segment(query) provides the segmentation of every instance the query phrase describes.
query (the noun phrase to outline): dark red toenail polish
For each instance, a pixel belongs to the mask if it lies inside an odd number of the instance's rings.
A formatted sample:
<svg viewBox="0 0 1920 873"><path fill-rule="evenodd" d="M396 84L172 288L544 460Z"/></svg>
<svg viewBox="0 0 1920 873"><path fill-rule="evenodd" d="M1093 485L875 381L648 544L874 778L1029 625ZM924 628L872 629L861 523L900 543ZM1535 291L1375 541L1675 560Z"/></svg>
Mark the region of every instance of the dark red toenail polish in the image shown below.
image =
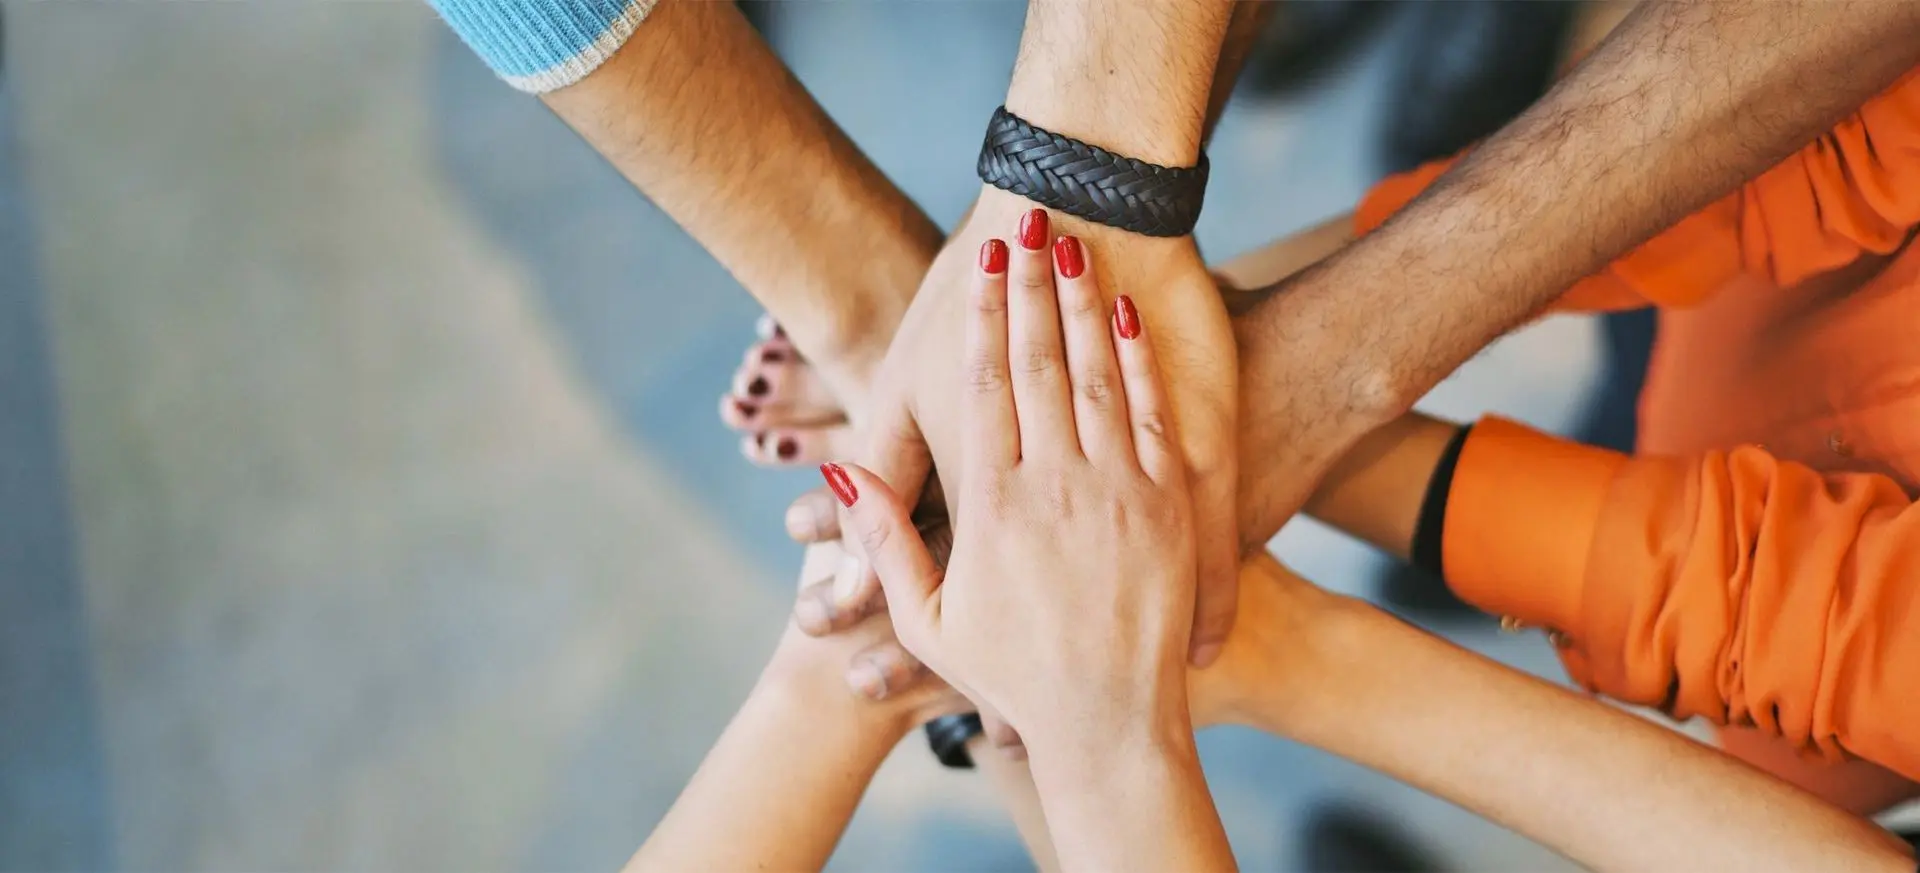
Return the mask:
<svg viewBox="0 0 1920 873"><path fill-rule="evenodd" d="M775 349L764 350L762 356L762 361L766 363L779 363L785 361L785 352Z"/></svg>
<svg viewBox="0 0 1920 873"><path fill-rule="evenodd" d="M820 472L836 496L845 507L851 508L857 500L858 495L857 490L843 468L837 463L828 462L820 465Z"/></svg>
<svg viewBox="0 0 1920 873"><path fill-rule="evenodd" d="M760 397L766 395L770 389L770 385L764 377L756 377L749 385L747 390L749 395L755 397Z"/></svg>
<svg viewBox="0 0 1920 873"><path fill-rule="evenodd" d="M797 456L799 449L797 442L791 438L782 438L777 445L777 456L782 460L791 460Z"/></svg>
<svg viewBox="0 0 1920 873"><path fill-rule="evenodd" d="M743 401L735 400L734 405L737 413L744 418L751 418L757 414L757 406Z"/></svg>

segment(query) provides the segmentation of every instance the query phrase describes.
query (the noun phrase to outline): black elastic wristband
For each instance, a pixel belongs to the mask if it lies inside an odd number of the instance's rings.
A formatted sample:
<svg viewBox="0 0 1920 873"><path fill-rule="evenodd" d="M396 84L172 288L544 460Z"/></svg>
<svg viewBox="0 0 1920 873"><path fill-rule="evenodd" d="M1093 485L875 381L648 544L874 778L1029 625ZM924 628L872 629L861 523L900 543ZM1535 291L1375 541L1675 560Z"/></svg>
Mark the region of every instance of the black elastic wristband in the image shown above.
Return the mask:
<svg viewBox="0 0 1920 873"><path fill-rule="evenodd" d="M1101 148L1038 128L1001 107L997 108L988 126L976 169L982 181L1057 210L1101 224L1149 236L1174 237L1190 235L1201 212L1209 166L1203 152L1194 168L1170 168L1113 154Z"/></svg>
<svg viewBox="0 0 1920 873"><path fill-rule="evenodd" d="M972 769L974 765L966 746L970 740L985 731L978 713L966 713L938 717L927 722L923 728L933 753L943 766L956 769Z"/></svg>
<svg viewBox="0 0 1920 873"><path fill-rule="evenodd" d="M1443 549L1446 509L1452 483L1462 449L1471 429L1470 425L1459 429L1446 446L1430 478L1423 500L1410 550L1410 559L1414 566L1424 569L1444 580Z"/></svg>

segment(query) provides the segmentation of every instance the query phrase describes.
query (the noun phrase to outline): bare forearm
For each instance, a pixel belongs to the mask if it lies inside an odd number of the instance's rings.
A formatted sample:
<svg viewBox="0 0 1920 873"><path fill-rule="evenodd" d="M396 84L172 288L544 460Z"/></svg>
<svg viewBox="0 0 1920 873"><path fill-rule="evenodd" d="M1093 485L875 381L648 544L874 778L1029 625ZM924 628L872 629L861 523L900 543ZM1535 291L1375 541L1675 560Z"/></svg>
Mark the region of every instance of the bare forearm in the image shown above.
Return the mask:
<svg viewBox="0 0 1920 873"><path fill-rule="evenodd" d="M1106 0L1037 0L1029 4L1026 25L1007 100L1009 110L1046 128L1134 158L1171 166L1192 166L1199 155L1217 63L1233 11L1227 0L1153 0L1115 4Z"/></svg>
<svg viewBox="0 0 1920 873"><path fill-rule="evenodd" d="M1257 724L1382 771L1515 829L1594 869L1823 869L1910 870L1912 865L1903 848L1878 828L1671 731L1486 660L1357 603L1344 600L1305 626L1310 640L1289 642L1291 663L1264 703L1253 707Z"/></svg>
<svg viewBox="0 0 1920 873"><path fill-rule="evenodd" d="M1580 278L1803 145L1920 60L1920 5L1895 2L1846 3L1827 0L1709 0L1644 4L1543 100L1486 142L1382 228L1290 280L1237 325L1242 341L1242 378L1256 397L1262 386L1286 386L1243 414L1243 449L1287 470L1243 470L1242 494L1273 528L1299 504L1300 474L1332 459L1291 455L1299 445L1344 448L1395 416L1498 335L1524 320Z"/></svg>
<svg viewBox="0 0 1920 873"><path fill-rule="evenodd" d="M1063 870L1234 870L1235 863L1204 778L1189 729L1184 737L1174 737L1149 747L1127 748L1092 741L1058 755L1038 746L1034 750L1034 774Z"/></svg>
<svg viewBox="0 0 1920 873"><path fill-rule="evenodd" d="M798 671L775 668L768 671L662 822L626 866L629 871L730 870L819 870L829 858L873 775L905 731L905 721L881 707L847 694L839 675L831 670ZM809 745L799 754L792 743L801 727Z"/></svg>
<svg viewBox="0 0 1920 873"><path fill-rule="evenodd" d="M802 349L835 367L862 369L876 359L943 238L938 228L857 150L745 21L732 3L670 0L661 4L607 63L580 82L545 96L546 103L633 183L708 249L779 321Z"/></svg>
<svg viewBox="0 0 1920 873"><path fill-rule="evenodd" d="M1011 818L1039 873L1058 873L1062 868L1056 853L1040 799L1034 784L1032 774L1026 762L992 746L983 734L968 743L970 756L982 774L992 782L995 792Z"/></svg>

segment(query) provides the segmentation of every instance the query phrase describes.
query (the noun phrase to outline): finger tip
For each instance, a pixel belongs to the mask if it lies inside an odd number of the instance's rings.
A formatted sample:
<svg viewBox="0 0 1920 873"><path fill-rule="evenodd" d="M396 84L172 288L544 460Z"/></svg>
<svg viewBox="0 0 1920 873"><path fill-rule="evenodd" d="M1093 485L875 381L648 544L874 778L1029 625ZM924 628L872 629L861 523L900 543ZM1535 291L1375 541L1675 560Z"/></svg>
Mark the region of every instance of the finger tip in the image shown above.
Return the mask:
<svg viewBox="0 0 1920 873"><path fill-rule="evenodd" d="M1196 668L1203 669L1210 666L1217 661L1224 648L1222 644L1216 641L1208 641L1206 642L1197 642L1190 651L1190 663Z"/></svg>

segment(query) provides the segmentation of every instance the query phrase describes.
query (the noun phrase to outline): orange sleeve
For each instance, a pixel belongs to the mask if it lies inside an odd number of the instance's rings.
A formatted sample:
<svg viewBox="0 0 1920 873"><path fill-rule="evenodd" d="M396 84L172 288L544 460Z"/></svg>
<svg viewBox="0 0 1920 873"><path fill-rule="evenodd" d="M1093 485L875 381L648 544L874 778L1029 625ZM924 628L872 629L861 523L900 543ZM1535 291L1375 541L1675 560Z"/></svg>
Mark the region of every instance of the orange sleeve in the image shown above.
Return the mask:
<svg viewBox="0 0 1920 873"><path fill-rule="evenodd" d="M1449 583L1462 598L1488 611L1559 631L1560 657L1577 683L1607 696L1721 724L1752 725L1835 758L1843 750L1920 780L1920 695L1913 690L1920 669L1920 510L1889 477L1870 474L1821 474L1748 447L1686 459L1636 458L1559 439L1491 417L1476 425L1461 452L1446 510L1442 558Z"/></svg>
<svg viewBox="0 0 1920 873"><path fill-rule="evenodd" d="M1562 310L1613 310L1648 305L1682 307L1697 304L1743 274L1765 279L1778 287L1789 287L1817 274L1845 266L1866 253L1887 254L1899 247L1920 219L1920 70L1912 71L1823 136L1731 194L1693 214L1571 288L1555 307ZM1361 236L1379 226L1433 182L1455 159L1445 159L1381 181L1355 210L1355 234Z"/></svg>

